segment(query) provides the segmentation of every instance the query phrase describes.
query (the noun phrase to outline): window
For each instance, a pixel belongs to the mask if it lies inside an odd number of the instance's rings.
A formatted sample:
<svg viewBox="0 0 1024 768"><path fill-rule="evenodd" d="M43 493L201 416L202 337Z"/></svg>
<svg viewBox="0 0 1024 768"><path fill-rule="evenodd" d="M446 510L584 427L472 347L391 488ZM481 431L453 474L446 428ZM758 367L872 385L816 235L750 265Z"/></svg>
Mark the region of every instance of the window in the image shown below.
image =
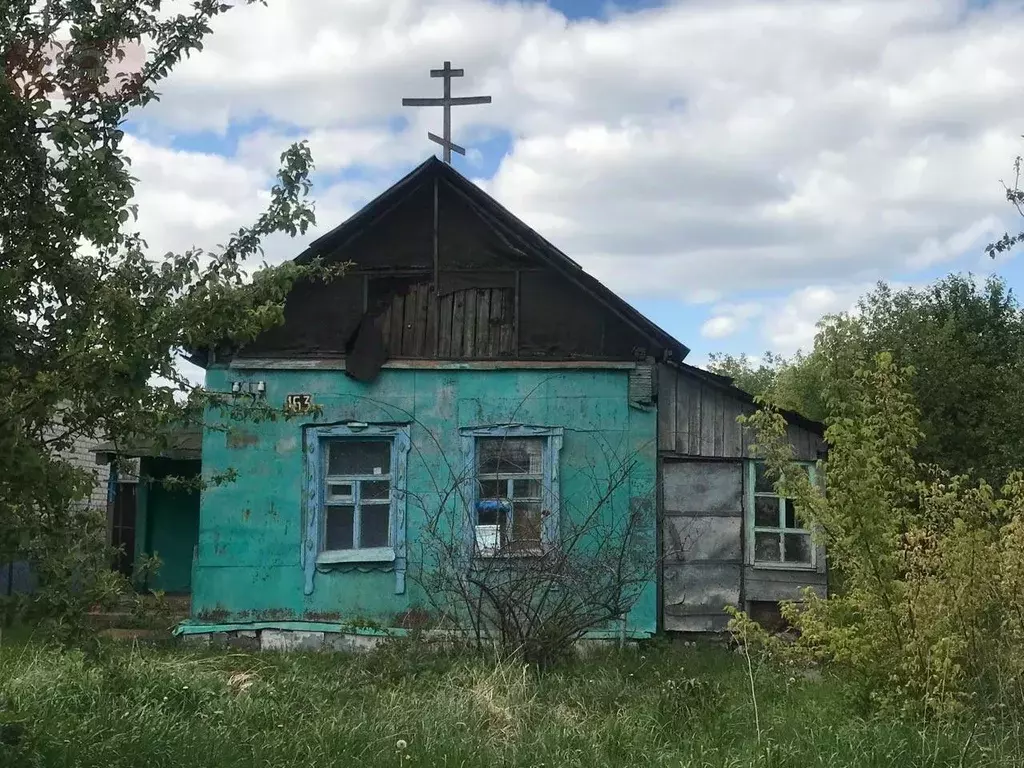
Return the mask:
<svg viewBox="0 0 1024 768"><path fill-rule="evenodd" d="M557 539L559 502L558 481L558 456L561 446L561 429L513 426L475 429L466 436L470 442L469 457L473 471L470 505L473 545L478 554L489 556L499 554L536 554Z"/></svg>
<svg viewBox="0 0 1024 768"><path fill-rule="evenodd" d="M320 550L326 552L384 548L392 545L390 511L391 483L391 455L392 445L390 440L366 440L341 438L326 441L324 479L324 515Z"/></svg>
<svg viewBox="0 0 1024 768"><path fill-rule="evenodd" d="M748 473L748 561L756 566L776 566L800 568L809 568L815 565L815 550L811 538L811 532L796 519L795 505L792 499L781 497L775 492L773 483L766 474L763 462L750 462ZM813 465L801 465L814 481L814 469Z"/></svg>
<svg viewBox="0 0 1024 768"><path fill-rule="evenodd" d="M405 556L405 482L409 435L406 426L372 425L351 422L340 425L307 428L307 501L303 561L306 574L306 594L312 593L314 573L317 568L348 563L380 563L396 572L396 591L404 591Z"/></svg>
<svg viewBox="0 0 1024 768"><path fill-rule="evenodd" d="M477 439L477 546L484 551L539 551L541 547L542 490L544 480L543 457L546 440L542 438L510 438L494 437Z"/></svg>

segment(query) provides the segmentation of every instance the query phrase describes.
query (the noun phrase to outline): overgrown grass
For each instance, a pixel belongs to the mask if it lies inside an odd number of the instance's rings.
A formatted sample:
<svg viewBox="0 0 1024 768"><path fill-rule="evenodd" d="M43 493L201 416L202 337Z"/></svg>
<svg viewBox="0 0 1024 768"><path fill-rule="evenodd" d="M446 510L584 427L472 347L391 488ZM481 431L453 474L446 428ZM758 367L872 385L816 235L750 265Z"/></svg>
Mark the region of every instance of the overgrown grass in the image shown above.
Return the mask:
<svg viewBox="0 0 1024 768"><path fill-rule="evenodd" d="M322 766L674 766L858 766L1010 766L1024 763L1021 724L1008 714L978 716L958 724L896 723L862 710L842 681L754 668L761 734L756 731L746 659L726 649L652 645L633 651L599 653L542 676L514 664L400 644L366 655L256 654L110 644L97 654L5 641L0 646L0 766L137 767Z"/></svg>

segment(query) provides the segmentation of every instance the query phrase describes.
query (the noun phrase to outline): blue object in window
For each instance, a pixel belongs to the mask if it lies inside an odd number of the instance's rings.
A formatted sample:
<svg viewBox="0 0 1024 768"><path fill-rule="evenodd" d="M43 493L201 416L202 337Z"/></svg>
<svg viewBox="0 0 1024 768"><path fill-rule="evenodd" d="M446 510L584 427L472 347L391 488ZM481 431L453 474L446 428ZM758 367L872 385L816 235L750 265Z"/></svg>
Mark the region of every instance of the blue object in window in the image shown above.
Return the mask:
<svg viewBox="0 0 1024 768"><path fill-rule="evenodd" d="M483 499L476 502L476 507L478 514L481 512L506 512L511 511L511 503L506 500L492 499Z"/></svg>

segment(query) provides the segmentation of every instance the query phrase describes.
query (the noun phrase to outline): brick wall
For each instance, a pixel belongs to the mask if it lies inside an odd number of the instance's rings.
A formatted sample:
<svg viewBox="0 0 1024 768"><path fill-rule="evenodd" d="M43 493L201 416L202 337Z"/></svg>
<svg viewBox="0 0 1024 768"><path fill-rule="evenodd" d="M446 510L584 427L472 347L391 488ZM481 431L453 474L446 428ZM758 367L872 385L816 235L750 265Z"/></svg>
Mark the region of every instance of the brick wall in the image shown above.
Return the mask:
<svg viewBox="0 0 1024 768"><path fill-rule="evenodd" d="M85 437L78 437L70 450L58 452L60 456L76 466L92 473L96 480L93 490L87 501L88 505L93 508L106 509L109 466L96 464L95 455L91 450L101 441Z"/></svg>
<svg viewBox="0 0 1024 768"><path fill-rule="evenodd" d="M109 466L96 464L96 458L92 450L103 440L86 436L77 436L71 448L55 452L57 455L74 465L92 474L96 480L92 492L85 501L91 508L107 509L107 493ZM58 413L51 435L56 436L61 425Z"/></svg>

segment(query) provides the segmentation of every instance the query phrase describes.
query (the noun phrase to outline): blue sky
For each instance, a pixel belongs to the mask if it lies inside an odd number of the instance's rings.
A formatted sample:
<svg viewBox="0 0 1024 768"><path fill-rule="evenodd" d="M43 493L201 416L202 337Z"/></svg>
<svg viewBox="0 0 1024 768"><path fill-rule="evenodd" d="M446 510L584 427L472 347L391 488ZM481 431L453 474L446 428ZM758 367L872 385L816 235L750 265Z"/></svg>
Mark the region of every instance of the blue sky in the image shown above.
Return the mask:
<svg viewBox="0 0 1024 768"><path fill-rule="evenodd" d="M440 83L426 75L446 58L468 73L454 84L456 95L492 94L493 104L455 110L455 139L471 151L453 164L693 350L691 360L701 364L710 352L791 352L810 343L820 314L848 309L877 280L920 286L951 271L996 272L1018 287L1024 278L1016 258L984 258L983 245L1016 221L998 183L1009 175L1024 127L1019 84L1024 17L1018 3L902 0L691 0L675 3L554 0L545 4L470 0L400 0L387 4L332 0L313 5L271 0L269 4L227 13L202 53L185 62L164 85L162 101L130 122L144 233L161 250L217 243L256 214L280 153L290 141L309 137L317 164L318 230L300 241L267 244L270 261L293 256L435 150L424 134L440 131L440 109L402 109L400 97L439 95Z"/></svg>

